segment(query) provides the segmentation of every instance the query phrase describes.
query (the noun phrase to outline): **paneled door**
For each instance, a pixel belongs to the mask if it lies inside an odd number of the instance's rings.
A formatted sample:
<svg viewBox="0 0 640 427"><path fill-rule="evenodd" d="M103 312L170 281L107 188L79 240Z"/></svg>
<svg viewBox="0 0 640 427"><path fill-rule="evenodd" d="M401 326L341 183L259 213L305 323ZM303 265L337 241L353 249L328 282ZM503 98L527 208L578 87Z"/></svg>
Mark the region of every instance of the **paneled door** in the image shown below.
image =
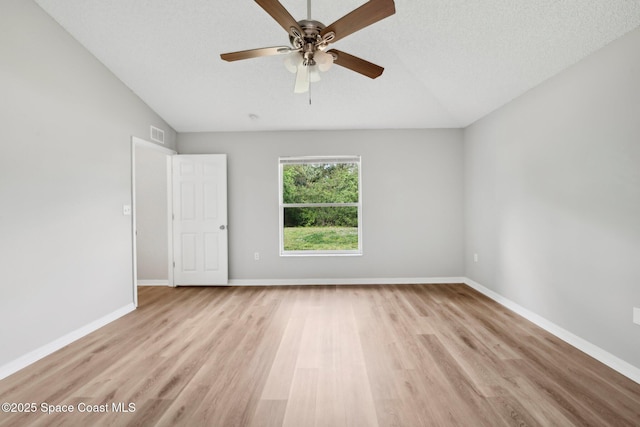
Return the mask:
<svg viewBox="0 0 640 427"><path fill-rule="evenodd" d="M217 154L213 155L173 155L173 242L174 282L175 286L186 285L214 285L227 284L228 278L227 191L226 154Z"/></svg>

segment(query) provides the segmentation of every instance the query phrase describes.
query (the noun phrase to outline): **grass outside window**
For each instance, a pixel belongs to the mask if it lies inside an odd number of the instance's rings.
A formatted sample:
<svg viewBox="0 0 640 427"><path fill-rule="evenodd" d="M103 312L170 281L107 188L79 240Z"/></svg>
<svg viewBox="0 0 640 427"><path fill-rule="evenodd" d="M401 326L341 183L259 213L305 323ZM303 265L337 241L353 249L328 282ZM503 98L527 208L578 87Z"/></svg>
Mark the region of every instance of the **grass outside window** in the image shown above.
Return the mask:
<svg viewBox="0 0 640 427"><path fill-rule="evenodd" d="M286 251L323 250L334 250L349 251L358 249L358 231L357 227L284 227L284 247Z"/></svg>

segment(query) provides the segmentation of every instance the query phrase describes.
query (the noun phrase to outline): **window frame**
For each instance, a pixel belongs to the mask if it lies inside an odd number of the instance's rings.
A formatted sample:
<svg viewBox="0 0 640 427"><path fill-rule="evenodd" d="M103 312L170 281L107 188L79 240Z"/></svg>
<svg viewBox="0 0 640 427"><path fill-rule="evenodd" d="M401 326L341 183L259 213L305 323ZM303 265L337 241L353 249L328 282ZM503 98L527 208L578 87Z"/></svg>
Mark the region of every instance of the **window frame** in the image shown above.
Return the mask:
<svg viewBox="0 0 640 427"><path fill-rule="evenodd" d="M363 255L362 246L362 161L360 155L333 155L331 156L287 156L279 157L278 164L279 222L279 256L284 257L317 256L359 256ZM357 207L358 228L358 248L353 250L285 250L284 245L284 214L285 208L308 207L351 207ZM283 177L284 165L291 164L320 164L323 163L357 163L358 167L358 203L283 203Z"/></svg>

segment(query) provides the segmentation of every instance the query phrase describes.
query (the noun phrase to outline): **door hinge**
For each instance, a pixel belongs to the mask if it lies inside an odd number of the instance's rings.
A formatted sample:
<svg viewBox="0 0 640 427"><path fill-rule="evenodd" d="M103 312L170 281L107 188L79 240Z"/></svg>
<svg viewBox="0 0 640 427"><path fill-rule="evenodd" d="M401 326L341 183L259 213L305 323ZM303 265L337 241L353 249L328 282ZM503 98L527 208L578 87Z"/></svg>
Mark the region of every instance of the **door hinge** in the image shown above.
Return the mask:
<svg viewBox="0 0 640 427"><path fill-rule="evenodd" d="M173 267L175 270L175 260L173 263Z"/></svg>

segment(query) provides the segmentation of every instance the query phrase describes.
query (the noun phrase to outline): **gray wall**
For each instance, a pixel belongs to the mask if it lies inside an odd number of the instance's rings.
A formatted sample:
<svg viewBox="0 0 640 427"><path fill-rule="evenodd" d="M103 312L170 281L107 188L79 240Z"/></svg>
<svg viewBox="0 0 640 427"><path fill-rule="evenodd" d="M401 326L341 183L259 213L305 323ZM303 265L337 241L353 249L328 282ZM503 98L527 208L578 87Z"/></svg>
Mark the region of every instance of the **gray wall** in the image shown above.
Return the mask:
<svg viewBox="0 0 640 427"><path fill-rule="evenodd" d="M156 149L137 146L135 156L136 166L135 170L136 198L136 213L137 233L136 237L137 267L137 280L168 280L168 243L167 180L167 154Z"/></svg>
<svg viewBox="0 0 640 427"><path fill-rule="evenodd" d="M150 124L164 129L170 145L175 145L175 132L37 6L30 0L3 0L0 16L0 198L2 206L0 213L0 366L90 323L132 302L132 260L131 217L122 215L123 204L131 204L130 135L148 138Z"/></svg>
<svg viewBox="0 0 640 427"><path fill-rule="evenodd" d="M178 151L182 154L209 153L228 153L230 279L292 279L387 278L461 276L463 272L463 217L462 130L390 130L384 131L248 132L244 133L205 133L179 134ZM363 225L363 257L279 257L278 252L278 156L319 155L342 155L362 155ZM254 252L260 252L260 261L254 261Z"/></svg>
<svg viewBox="0 0 640 427"><path fill-rule="evenodd" d="M466 276L635 366L640 366L640 326L632 324L632 307L640 306L640 30L634 31L468 128L465 132L465 172ZM479 254L479 262L473 262L473 253Z"/></svg>

